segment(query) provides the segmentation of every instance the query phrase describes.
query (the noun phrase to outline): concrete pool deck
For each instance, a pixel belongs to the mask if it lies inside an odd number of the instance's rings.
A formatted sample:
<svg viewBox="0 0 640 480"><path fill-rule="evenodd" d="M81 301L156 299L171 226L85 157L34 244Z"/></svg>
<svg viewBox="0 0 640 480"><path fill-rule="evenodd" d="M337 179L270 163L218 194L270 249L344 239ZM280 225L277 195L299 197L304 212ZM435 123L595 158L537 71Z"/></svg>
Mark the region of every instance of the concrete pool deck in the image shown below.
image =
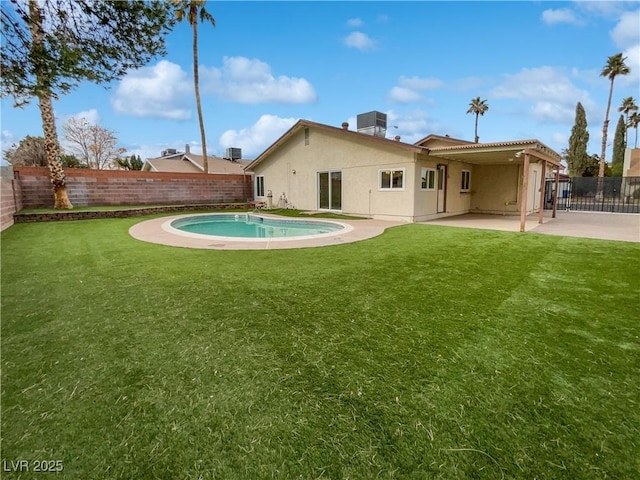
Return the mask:
<svg viewBox="0 0 640 480"><path fill-rule="evenodd" d="M206 239L177 235L164 230L162 226L165 222L191 215L176 215L147 220L132 226L129 230L130 235L139 240L152 243L187 248L229 250L257 250L307 248L351 243L375 237L383 233L386 229L408 223L384 220L333 220L352 226L352 230L348 232L338 232L335 236L296 240L292 239L276 241L266 239L259 241L226 240L214 237ZM636 214L558 212L556 218L551 218L545 211L544 224L538 224L538 214L527 216L526 232L552 235L633 242L640 242L640 215ZM519 232L519 216L466 214L418 223L422 225L436 225L515 232ZM332 221L332 219L317 218L319 220ZM292 218L273 216L277 218ZM261 214L266 217L271 215Z"/></svg>
<svg viewBox="0 0 640 480"><path fill-rule="evenodd" d="M175 215L144 221L133 226L129 230L129 234L139 240L164 245L189 248L227 250L261 250L307 248L323 246L346 244L372 238L381 234L388 228L407 223L381 220L351 220L341 219L319 218L315 220L342 223L353 227L349 232L338 232L334 235L302 239L297 240L293 238L275 240L271 239L245 241L239 240L229 240L225 237L198 238L174 234L163 229L162 225L166 222L193 215ZM261 213L260 216L294 220L296 218L265 214ZM299 220L314 220L306 217Z"/></svg>

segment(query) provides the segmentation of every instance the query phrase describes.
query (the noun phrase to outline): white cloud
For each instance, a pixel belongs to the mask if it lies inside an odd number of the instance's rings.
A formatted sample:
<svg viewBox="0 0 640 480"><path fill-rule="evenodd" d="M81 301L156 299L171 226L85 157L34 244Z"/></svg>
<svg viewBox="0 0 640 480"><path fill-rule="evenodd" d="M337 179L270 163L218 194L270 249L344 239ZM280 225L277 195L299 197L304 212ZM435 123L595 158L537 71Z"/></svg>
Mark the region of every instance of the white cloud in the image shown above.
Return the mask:
<svg viewBox="0 0 640 480"><path fill-rule="evenodd" d="M146 67L133 71L121 80L111 100L115 112L140 117L150 117L183 120L191 118L191 110L185 107L193 93L193 84L180 66L166 60L162 60L152 67Z"/></svg>
<svg viewBox="0 0 640 480"><path fill-rule="evenodd" d="M621 15L619 21L611 32L611 37L616 45L622 48L626 48L640 44L640 9L633 12L626 12Z"/></svg>
<svg viewBox="0 0 640 480"><path fill-rule="evenodd" d="M437 89L443 87L444 83L439 79L432 77L427 78L412 76L414 77L409 77L401 76L398 81L399 85L392 88L388 95L388 100L399 103L411 103L426 100L419 92L421 91Z"/></svg>
<svg viewBox="0 0 640 480"><path fill-rule="evenodd" d="M573 10L566 8L562 8L560 9L550 9L543 11L542 16L542 21L548 25L552 25L562 23L572 24L577 25L582 25L583 21L579 18Z"/></svg>
<svg viewBox="0 0 640 480"><path fill-rule="evenodd" d="M0 158L0 166L6 166L10 164L4 159L4 155L5 151L9 149L13 144L17 143L16 139L14 134L8 130L2 130L0 137L0 149L1 153Z"/></svg>
<svg viewBox="0 0 640 480"><path fill-rule="evenodd" d="M388 136L394 137L396 135L400 136L402 142L409 143L414 143L431 132L440 130L440 125L432 121L426 111L418 109L411 112L403 113L399 113L392 110L387 112L388 117L387 128Z"/></svg>
<svg viewBox="0 0 640 480"><path fill-rule="evenodd" d="M266 114L261 116L255 124L247 128L239 130L227 130L220 136L219 143L222 148L237 147L242 148L243 157L248 158L255 157L261 153L273 143L295 123L298 119L290 118L283 118Z"/></svg>
<svg viewBox="0 0 640 480"><path fill-rule="evenodd" d="M345 45L351 48L355 48L364 51L371 50L375 48L375 41L365 34L358 31L356 31L349 34L344 40Z"/></svg>
<svg viewBox="0 0 640 480"><path fill-rule="evenodd" d="M398 86L394 86L390 91L388 95L388 100L398 103L409 103L418 102L424 100L424 97L419 93L415 91L408 88Z"/></svg>
<svg viewBox="0 0 640 480"><path fill-rule="evenodd" d="M407 77L401 76L399 79L399 84L404 87L416 90L428 90L440 88L444 86L444 82L437 78L431 77L427 78L412 76L414 77Z"/></svg>
<svg viewBox="0 0 640 480"><path fill-rule="evenodd" d="M352 18L347 21L347 26L356 28L359 27L363 26L364 24L363 20L359 18Z"/></svg>
<svg viewBox="0 0 640 480"><path fill-rule="evenodd" d="M67 116L66 119L70 118L83 119L87 120L89 124L95 125L99 125L101 120L100 116L97 109L91 109L89 110L81 111L71 115Z"/></svg>
<svg viewBox="0 0 640 480"><path fill-rule="evenodd" d="M531 111L534 117L541 121L549 120L550 121L572 123L574 118L575 104L580 101L586 109L594 104L587 92L576 87L570 80L564 70L546 66L532 69L523 69L517 74L504 76L504 81L492 91L491 97L498 98L508 98L532 103Z"/></svg>
<svg viewBox="0 0 640 480"><path fill-rule="evenodd" d="M10 148L12 144L16 143L16 139L14 134L11 131L7 130L3 130L1 131L0 142L0 148L3 152L9 148Z"/></svg>
<svg viewBox="0 0 640 480"><path fill-rule="evenodd" d="M203 92L215 94L226 101L248 104L267 103L285 103L289 104L308 103L316 100L317 96L313 87L306 79L284 76L274 77L268 64L257 59L251 59L243 57L224 57L221 69L201 67L201 87Z"/></svg>
<svg viewBox="0 0 640 480"><path fill-rule="evenodd" d="M627 5L635 3L633 2L609 1L599 1L587 0L585 1L578 1L574 2L574 5L581 10L591 15L598 17L609 17L609 18L617 16L622 12L623 12Z"/></svg>
<svg viewBox="0 0 640 480"><path fill-rule="evenodd" d="M562 105L555 103L544 101L538 101L531 108L531 112L535 118L549 120L558 123L569 123L575 116L575 109L568 105Z"/></svg>
<svg viewBox="0 0 640 480"><path fill-rule="evenodd" d="M630 69L630 74L616 77L616 83L629 86L635 86L637 91L637 87L640 82L640 43L624 51L622 56L628 58L625 62Z"/></svg>

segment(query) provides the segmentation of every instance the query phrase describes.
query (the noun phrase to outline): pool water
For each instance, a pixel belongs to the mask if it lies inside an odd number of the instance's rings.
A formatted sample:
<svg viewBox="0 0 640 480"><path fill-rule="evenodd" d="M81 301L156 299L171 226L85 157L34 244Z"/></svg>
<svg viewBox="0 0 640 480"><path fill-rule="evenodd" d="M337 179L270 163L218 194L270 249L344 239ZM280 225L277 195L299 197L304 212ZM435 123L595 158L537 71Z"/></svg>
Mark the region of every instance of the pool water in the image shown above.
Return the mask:
<svg viewBox="0 0 640 480"><path fill-rule="evenodd" d="M278 219L243 213L244 214L219 214L191 216L174 220L170 223L171 227L181 231L199 235L222 237L247 238L251 239L301 237L314 236L328 234L344 229L344 225L338 223L308 220Z"/></svg>

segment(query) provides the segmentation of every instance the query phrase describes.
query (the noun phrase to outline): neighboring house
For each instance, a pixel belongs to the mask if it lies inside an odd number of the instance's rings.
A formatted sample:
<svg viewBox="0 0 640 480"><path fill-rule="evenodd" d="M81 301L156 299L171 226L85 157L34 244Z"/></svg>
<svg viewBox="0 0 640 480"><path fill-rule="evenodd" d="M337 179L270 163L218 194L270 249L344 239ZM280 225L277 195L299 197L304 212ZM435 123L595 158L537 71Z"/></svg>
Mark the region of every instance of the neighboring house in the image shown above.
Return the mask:
<svg viewBox="0 0 640 480"><path fill-rule="evenodd" d="M640 177L640 148L626 148L624 154L623 177Z"/></svg>
<svg viewBox="0 0 640 480"><path fill-rule="evenodd" d="M560 156L537 140L525 140L490 143L474 143L445 136L430 135L413 144L401 142L399 137L391 139L349 130L346 122L340 128L304 120L300 120L262 153L245 170L254 174L255 201L267 201L268 192L272 192L274 205L282 195L296 209L333 211L374 218L415 222L472 212L500 214L520 214L522 219L528 214L538 210L543 200L540 193L547 171L561 169Z"/></svg>
<svg viewBox="0 0 640 480"><path fill-rule="evenodd" d="M204 171L203 164L203 156L190 153L189 145L185 145L185 152L178 152L174 149L164 150L160 157L148 159L143 164L142 171L151 171L181 173L201 173ZM245 167L251 163L251 160L223 158L212 156L207 156L209 174L237 174L241 175L245 174Z"/></svg>

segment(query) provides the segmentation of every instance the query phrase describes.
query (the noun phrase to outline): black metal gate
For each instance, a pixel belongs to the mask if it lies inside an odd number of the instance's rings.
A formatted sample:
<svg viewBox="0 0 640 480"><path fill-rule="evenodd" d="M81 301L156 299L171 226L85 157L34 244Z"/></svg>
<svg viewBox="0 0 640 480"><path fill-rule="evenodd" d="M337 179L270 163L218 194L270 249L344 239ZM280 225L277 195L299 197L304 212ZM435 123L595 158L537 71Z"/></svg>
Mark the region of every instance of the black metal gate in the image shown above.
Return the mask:
<svg viewBox="0 0 640 480"><path fill-rule="evenodd" d="M640 213L640 177L573 177L569 180L563 180L559 182L557 210L584 211L627 213ZM545 185L545 209L552 209L555 185L554 179L547 179Z"/></svg>

